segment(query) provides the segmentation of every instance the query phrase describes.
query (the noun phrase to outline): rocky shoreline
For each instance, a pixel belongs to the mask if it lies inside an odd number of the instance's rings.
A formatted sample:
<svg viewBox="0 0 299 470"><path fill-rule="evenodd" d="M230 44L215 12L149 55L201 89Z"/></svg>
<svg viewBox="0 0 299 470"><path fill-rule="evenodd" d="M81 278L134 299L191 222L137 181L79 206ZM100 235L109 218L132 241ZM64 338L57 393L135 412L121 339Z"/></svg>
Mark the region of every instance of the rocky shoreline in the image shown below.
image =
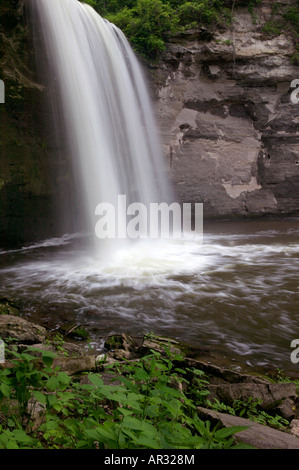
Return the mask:
<svg viewBox="0 0 299 470"><path fill-rule="evenodd" d="M241 373L232 369L202 361L198 355L194 358L194 352L191 348L172 339L159 337L153 334L144 335L137 338L126 334L111 335L104 340L102 353L90 347L84 331L75 327L54 332L48 330L17 315L17 310L9 300L2 299L0 311L0 338L7 344L17 346L19 352L26 350L28 346L35 347L37 356L39 350L53 351L56 355L52 367L57 367L62 371L72 376L90 372L99 373L104 381L109 381L109 374L106 374L106 367L119 362L131 362L137 361L154 350L163 355L166 349L173 355L173 360L180 369L186 370L192 368L203 372L207 380L208 402L218 404L218 407L199 406L197 409L199 417L204 420L208 420L213 424L220 423L223 427L238 426L248 426L248 429L237 434L235 439L256 448L269 449L299 449L299 425L298 384L290 380L280 381L255 373ZM259 411L280 417L286 424L281 430L225 412L231 410L236 402L245 403L258 402ZM11 367L9 355L9 346L5 348L5 362L0 365L1 369Z"/></svg>

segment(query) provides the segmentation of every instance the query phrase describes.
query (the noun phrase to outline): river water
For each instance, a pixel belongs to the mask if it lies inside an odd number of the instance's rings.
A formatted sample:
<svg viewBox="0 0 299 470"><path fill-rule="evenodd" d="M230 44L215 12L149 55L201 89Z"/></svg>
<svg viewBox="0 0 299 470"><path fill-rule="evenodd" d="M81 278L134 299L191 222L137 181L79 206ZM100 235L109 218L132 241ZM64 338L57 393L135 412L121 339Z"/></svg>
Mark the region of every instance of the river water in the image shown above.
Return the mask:
<svg viewBox="0 0 299 470"><path fill-rule="evenodd" d="M221 363L228 365L241 366L299 372L299 365L291 361L291 340L299 338L299 291L298 287L299 269L299 219L272 220L205 222L203 243L193 239L177 240L147 240L120 251L105 261L91 257L87 250L87 237L83 234L67 235L33 244L20 249L0 252L0 296L11 297L22 305L23 315L53 329L66 322L76 322L86 327L91 333L93 344L99 345L102 338L109 334L126 332L135 335L151 332L170 336L196 347L205 348Z"/></svg>

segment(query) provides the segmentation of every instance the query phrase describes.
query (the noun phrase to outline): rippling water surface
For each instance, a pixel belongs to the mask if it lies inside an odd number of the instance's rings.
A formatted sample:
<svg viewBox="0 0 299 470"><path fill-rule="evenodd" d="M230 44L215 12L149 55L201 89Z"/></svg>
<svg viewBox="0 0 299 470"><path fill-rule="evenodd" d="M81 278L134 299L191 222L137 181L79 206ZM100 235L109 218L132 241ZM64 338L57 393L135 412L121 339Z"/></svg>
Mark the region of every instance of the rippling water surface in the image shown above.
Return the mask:
<svg viewBox="0 0 299 470"><path fill-rule="evenodd" d="M150 331L171 336L195 346L209 348L222 356L250 366L280 368L299 372L299 364L293 364L290 359L292 339L299 338L299 291L298 287L299 269L299 219L273 221L205 222L203 244L192 239L155 241L147 240L125 251L121 250L105 261L91 257L85 250L86 236L78 234L44 241L16 250L0 251L0 274L1 278L0 295L14 298L22 303L24 313L54 327L64 321L76 321L90 329L95 339L116 332L127 332L137 334Z"/></svg>

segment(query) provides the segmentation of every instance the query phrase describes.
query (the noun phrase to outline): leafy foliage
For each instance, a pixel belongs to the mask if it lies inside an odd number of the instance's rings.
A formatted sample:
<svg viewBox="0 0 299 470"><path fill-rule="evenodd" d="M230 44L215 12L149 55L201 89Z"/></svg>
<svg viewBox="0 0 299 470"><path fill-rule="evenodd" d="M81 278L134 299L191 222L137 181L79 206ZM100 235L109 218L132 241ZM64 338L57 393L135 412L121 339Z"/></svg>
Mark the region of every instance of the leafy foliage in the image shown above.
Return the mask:
<svg viewBox="0 0 299 470"><path fill-rule="evenodd" d="M203 401L206 395L206 380L202 372L193 369L183 370L174 365L179 357L164 356L155 352L133 363L121 363L111 366L111 384L105 384L99 373L89 373L83 381L73 378L53 367L53 353L43 352L41 358L35 357L29 349L21 354L13 350L13 368L0 370L0 417L5 416L0 427L0 448L78 448L85 449L96 448L121 449L125 448L174 449L223 448L235 447L233 435L245 427L235 427L222 429L212 428L210 422L200 421L195 407ZM33 419L39 406L39 420Z"/></svg>
<svg viewBox="0 0 299 470"><path fill-rule="evenodd" d="M118 26L123 31L130 41L134 49L140 54L153 59L157 57L160 52L164 50L165 44L168 40L171 34L200 25L207 25L214 28L226 16L229 10L225 5L225 0L194 0L190 1L186 0L181 1L175 0L108 0L104 1L96 0L84 0L92 6L103 16Z"/></svg>
<svg viewBox="0 0 299 470"><path fill-rule="evenodd" d="M114 14L108 14L107 19L118 26L130 40L135 50L142 54L152 58L156 57L159 52L164 49L164 44L168 33L175 30L178 22L177 17L173 16L173 12L170 6L160 0L137 0L136 5L130 10L127 6L119 12Z"/></svg>
<svg viewBox="0 0 299 470"><path fill-rule="evenodd" d="M155 59L165 48L165 44L174 33L178 33L187 29L203 26L208 28L212 32L219 28L231 23L235 2L232 0L81 0L94 8L103 16L123 30L136 52L148 58ZM276 36L285 31L293 35L296 44L299 40L299 3L291 6L278 2L273 2L272 9L272 18L262 26L262 31L269 36ZM256 9L260 4L262 0L247 0L247 6L256 24ZM297 64L297 52L292 61Z"/></svg>
<svg viewBox="0 0 299 470"><path fill-rule="evenodd" d="M227 413L249 419L263 425L267 425L275 428L282 429L286 429L289 423L287 420L276 414L274 416L266 412L260 408L261 400L251 398L247 400L249 401L235 400L231 406L226 405L220 402L216 399L212 402L207 399L207 404L210 408L223 413Z"/></svg>

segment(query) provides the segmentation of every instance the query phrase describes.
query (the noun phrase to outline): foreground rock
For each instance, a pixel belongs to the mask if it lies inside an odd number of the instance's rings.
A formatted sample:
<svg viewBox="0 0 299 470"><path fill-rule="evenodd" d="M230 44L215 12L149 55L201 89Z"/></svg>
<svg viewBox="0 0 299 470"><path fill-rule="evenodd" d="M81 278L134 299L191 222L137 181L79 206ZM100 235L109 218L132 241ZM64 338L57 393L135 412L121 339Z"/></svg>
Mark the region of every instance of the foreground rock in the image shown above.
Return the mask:
<svg viewBox="0 0 299 470"><path fill-rule="evenodd" d="M299 439L296 437L287 433L254 422L243 418L224 413L220 413L212 410L200 407L198 410L199 417L203 420L210 420L213 425L215 425L220 422L224 427L239 426L246 426L249 428L237 433L235 436L236 441L244 443L258 449L299 449Z"/></svg>
<svg viewBox="0 0 299 470"><path fill-rule="evenodd" d="M5 314L0 316L0 339L5 340L10 338L16 341L22 343L31 344L43 342L45 339L46 333L46 329L43 327L30 322L20 317Z"/></svg>
<svg viewBox="0 0 299 470"><path fill-rule="evenodd" d="M295 412L296 388L295 384L289 383L281 383L277 384L265 383L263 384L247 383L248 384L240 383L234 384L210 385L209 384L208 389L210 393L209 398L212 401L216 399L228 405L233 405L234 401L239 400L247 403L251 399L254 401L259 401L260 408L267 411L273 409L280 410L280 414L287 419L294 417Z"/></svg>

